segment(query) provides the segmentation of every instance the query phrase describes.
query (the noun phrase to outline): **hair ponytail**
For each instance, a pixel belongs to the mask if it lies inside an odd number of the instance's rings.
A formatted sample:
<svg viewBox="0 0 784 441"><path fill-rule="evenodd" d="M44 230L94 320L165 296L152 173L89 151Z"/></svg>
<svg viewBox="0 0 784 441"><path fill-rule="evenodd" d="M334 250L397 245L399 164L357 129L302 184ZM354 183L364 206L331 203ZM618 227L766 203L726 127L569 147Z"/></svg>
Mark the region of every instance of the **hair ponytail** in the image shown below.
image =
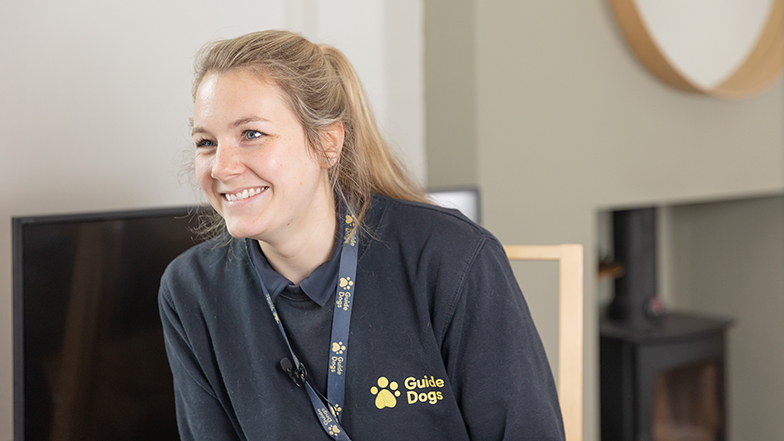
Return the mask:
<svg viewBox="0 0 784 441"><path fill-rule="evenodd" d="M422 188L416 184L400 161L392 152L381 134L361 82L353 67L343 53L331 46L321 45L325 55L339 76L348 106L346 114L343 119L347 134L340 160L331 170L334 188L338 197L342 198L347 207L353 208L358 219L362 220L370 204L370 195L374 193L394 198L424 202L428 202Z"/></svg>
<svg viewBox="0 0 784 441"><path fill-rule="evenodd" d="M351 234L367 230L364 221L373 193L395 198L424 202L429 202L422 188L412 179L404 166L392 152L380 133L362 85L353 67L343 53L330 45L315 45L297 33L273 30L248 34L234 39L215 42L204 47L197 56L193 93L207 74L225 72L237 69L246 69L274 82L282 89L293 111L301 122L310 145L318 154L324 154L321 144L322 130L338 122L344 125L344 140L342 150L336 163L328 170L335 197L357 221Z"/></svg>

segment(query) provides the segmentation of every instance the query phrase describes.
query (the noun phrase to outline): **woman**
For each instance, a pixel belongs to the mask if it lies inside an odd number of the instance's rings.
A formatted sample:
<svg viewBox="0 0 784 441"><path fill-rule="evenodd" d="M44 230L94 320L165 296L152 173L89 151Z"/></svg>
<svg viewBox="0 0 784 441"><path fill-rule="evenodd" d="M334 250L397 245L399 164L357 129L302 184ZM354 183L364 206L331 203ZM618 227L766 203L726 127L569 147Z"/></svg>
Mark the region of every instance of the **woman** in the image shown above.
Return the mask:
<svg viewBox="0 0 784 441"><path fill-rule="evenodd" d="M380 135L357 76L343 54L329 46L312 44L301 36L283 31L265 31L211 44L200 52L196 66L193 127L196 179L233 239L227 243L218 238L189 250L172 262L162 279L159 302L174 381L180 432L183 440L335 439L348 440L426 439L430 440L563 439L563 429L554 385L541 343L500 244L492 235L455 212L428 204L425 195L391 154Z"/></svg>

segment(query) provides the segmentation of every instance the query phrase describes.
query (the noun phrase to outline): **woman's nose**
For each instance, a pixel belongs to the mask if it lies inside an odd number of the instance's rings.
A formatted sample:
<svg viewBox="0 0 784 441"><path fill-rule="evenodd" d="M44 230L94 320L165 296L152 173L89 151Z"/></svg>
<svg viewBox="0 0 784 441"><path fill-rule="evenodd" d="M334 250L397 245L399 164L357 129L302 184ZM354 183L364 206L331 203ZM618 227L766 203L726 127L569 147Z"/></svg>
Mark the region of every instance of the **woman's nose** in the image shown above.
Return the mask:
<svg viewBox="0 0 784 441"><path fill-rule="evenodd" d="M234 176L241 174L244 167L239 149L231 142L222 143L217 147L212 166L212 170L211 174L212 178L223 181L227 180Z"/></svg>

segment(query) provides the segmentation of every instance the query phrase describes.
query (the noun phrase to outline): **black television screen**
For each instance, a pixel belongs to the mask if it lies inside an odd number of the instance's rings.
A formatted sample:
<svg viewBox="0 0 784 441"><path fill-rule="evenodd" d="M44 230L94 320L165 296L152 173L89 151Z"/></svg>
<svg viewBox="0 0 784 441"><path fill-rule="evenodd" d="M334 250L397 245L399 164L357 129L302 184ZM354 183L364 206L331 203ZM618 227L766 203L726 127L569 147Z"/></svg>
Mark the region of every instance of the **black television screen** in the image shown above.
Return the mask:
<svg viewBox="0 0 784 441"><path fill-rule="evenodd" d="M59 216L13 218L14 348L14 433L16 441L87 440L177 440L172 379L165 352L157 304L158 285L165 267L173 258L197 242L189 228L193 224L192 208L181 208Z"/></svg>

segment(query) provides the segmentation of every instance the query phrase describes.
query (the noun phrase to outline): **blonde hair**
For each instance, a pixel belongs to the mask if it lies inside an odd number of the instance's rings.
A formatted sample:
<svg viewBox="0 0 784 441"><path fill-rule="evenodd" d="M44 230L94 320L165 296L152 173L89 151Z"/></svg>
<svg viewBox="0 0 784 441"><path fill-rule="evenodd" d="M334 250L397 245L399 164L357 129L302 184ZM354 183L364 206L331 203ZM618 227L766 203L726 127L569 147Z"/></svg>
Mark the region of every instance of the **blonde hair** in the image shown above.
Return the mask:
<svg viewBox="0 0 784 441"><path fill-rule="evenodd" d="M344 140L341 153L329 171L329 175L335 198L346 207L347 213L357 221L351 234L367 230L364 221L373 193L395 198L423 202L429 202L423 189L412 179L404 166L390 150L379 130L362 85L353 67L343 53L332 46L312 43L301 35L286 31L268 30L244 35L233 39L214 42L203 47L196 56L193 90L194 95L205 76L215 73L219 74L234 70L247 70L275 83L283 92L292 110L302 125L309 143L315 153L326 155L320 143L323 129L339 122L344 126ZM225 228L221 219L216 219L209 228L213 230Z"/></svg>

